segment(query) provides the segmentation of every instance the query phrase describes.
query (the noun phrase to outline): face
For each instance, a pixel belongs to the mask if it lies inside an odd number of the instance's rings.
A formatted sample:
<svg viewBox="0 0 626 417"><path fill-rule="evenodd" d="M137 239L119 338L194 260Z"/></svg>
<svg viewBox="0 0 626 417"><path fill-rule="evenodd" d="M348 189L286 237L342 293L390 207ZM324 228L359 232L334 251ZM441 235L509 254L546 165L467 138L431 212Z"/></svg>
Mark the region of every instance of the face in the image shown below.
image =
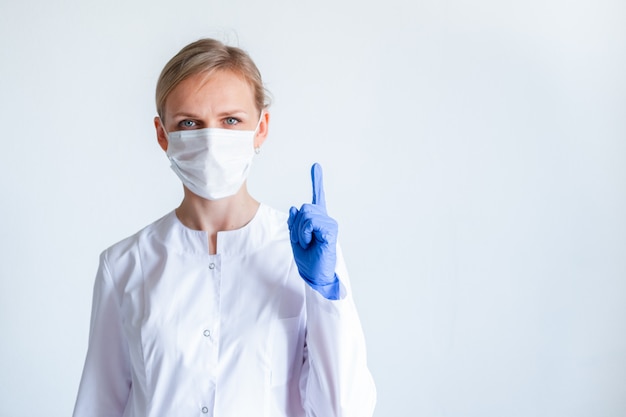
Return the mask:
<svg viewBox="0 0 626 417"><path fill-rule="evenodd" d="M179 83L167 97L163 111L164 121L157 116L154 121L157 132L157 139L163 150L167 150L167 132L208 128L218 128L240 130L254 130L259 122L260 113L255 105L253 89L244 79L230 71L215 71L208 76L203 73L191 76ZM260 147L266 139L268 131L269 115L265 110L254 141L254 147Z"/></svg>

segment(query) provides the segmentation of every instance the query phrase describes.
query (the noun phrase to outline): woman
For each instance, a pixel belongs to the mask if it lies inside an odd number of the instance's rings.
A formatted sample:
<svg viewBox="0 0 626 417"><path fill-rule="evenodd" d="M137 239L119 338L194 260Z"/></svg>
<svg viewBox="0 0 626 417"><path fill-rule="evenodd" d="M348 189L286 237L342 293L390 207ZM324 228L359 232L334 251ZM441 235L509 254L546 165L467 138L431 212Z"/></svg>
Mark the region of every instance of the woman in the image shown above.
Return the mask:
<svg viewBox="0 0 626 417"><path fill-rule="evenodd" d="M75 409L74 417L123 416L291 416L371 416L375 402L375 388L366 364L365 346L360 323L351 296L347 272L336 243L337 225L326 213L319 165L312 168L313 203L291 209L288 217L258 202L247 192L246 179L254 155L267 138L269 119L266 97L258 69L245 52L208 38L189 44L167 63L158 81L156 96L158 117L154 120L158 142L184 186L184 199L177 209L102 253L95 285L88 351Z"/></svg>

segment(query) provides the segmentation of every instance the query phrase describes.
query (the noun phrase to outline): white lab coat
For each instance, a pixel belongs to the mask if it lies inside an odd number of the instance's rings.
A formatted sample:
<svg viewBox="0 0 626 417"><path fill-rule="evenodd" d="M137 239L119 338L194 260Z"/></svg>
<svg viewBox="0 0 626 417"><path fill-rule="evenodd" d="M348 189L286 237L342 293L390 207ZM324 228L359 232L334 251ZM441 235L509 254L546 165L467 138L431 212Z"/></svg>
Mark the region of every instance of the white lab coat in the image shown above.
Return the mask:
<svg viewBox="0 0 626 417"><path fill-rule="evenodd" d="M339 250L336 272L344 287L341 300L328 300L307 285L299 275L292 255L285 215L262 204L253 220L241 229L218 233L216 255L209 255L207 233L186 228L172 212L137 233L103 252L95 284L88 350L73 417L180 417L200 416L231 417L372 416L376 399L375 387L367 367L364 337L351 294L348 276Z"/></svg>

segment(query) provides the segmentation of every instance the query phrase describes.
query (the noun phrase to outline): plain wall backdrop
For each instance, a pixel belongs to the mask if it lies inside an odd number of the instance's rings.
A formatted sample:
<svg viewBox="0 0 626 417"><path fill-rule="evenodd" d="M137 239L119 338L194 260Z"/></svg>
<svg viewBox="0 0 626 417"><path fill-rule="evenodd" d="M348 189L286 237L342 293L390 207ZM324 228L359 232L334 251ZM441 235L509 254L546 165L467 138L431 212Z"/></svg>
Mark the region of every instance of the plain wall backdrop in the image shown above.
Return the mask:
<svg viewBox="0 0 626 417"><path fill-rule="evenodd" d="M324 166L329 211L336 219L368 345L369 363L378 387L377 417L406 416L451 417L624 417L626 405L626 3L619 0L533 0L522 2L487 0L288 1L196 0L166 1L0 0L0 228L0 417L42 416L61 417L71 414L86 351L93 282L100 252L178 206L183 189L157 144L153 126L155 81L166 61L185 44L210 35L246 49L256 61L273 96L269 139L255 162L248 186L258 199L284 211L311 199L309 167L316 160Z"/></svg>

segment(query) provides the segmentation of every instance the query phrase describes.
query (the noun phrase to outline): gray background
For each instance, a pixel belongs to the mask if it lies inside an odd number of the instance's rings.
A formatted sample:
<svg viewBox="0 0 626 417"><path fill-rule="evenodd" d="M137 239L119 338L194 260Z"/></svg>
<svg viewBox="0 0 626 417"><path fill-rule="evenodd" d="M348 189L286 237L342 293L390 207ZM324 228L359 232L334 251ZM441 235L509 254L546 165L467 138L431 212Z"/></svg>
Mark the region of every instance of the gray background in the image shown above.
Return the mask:
<svg viewBox="0 0 626 417"><path fill-rule="evenodd" d="M379 390L376 416L488 417L543 416L625 416L626 405L626 3L612 0L470 1L227 1L186 0L90 1L0 1L0 122L2 173L0 177L0 416L12 417L39 415L59 417L71 414L86 349L92 289L99 252L176 207L182 196L181 186L156 142L153 126L155 81L164 63L186 43L210 35L247 49L258 64L274 97L269 138L251 173L250 190L259 199L284 211L310 199L309 165L316 160L324 165L329 211L340 222L340 234L368 344L369 362Z"/></svg>

